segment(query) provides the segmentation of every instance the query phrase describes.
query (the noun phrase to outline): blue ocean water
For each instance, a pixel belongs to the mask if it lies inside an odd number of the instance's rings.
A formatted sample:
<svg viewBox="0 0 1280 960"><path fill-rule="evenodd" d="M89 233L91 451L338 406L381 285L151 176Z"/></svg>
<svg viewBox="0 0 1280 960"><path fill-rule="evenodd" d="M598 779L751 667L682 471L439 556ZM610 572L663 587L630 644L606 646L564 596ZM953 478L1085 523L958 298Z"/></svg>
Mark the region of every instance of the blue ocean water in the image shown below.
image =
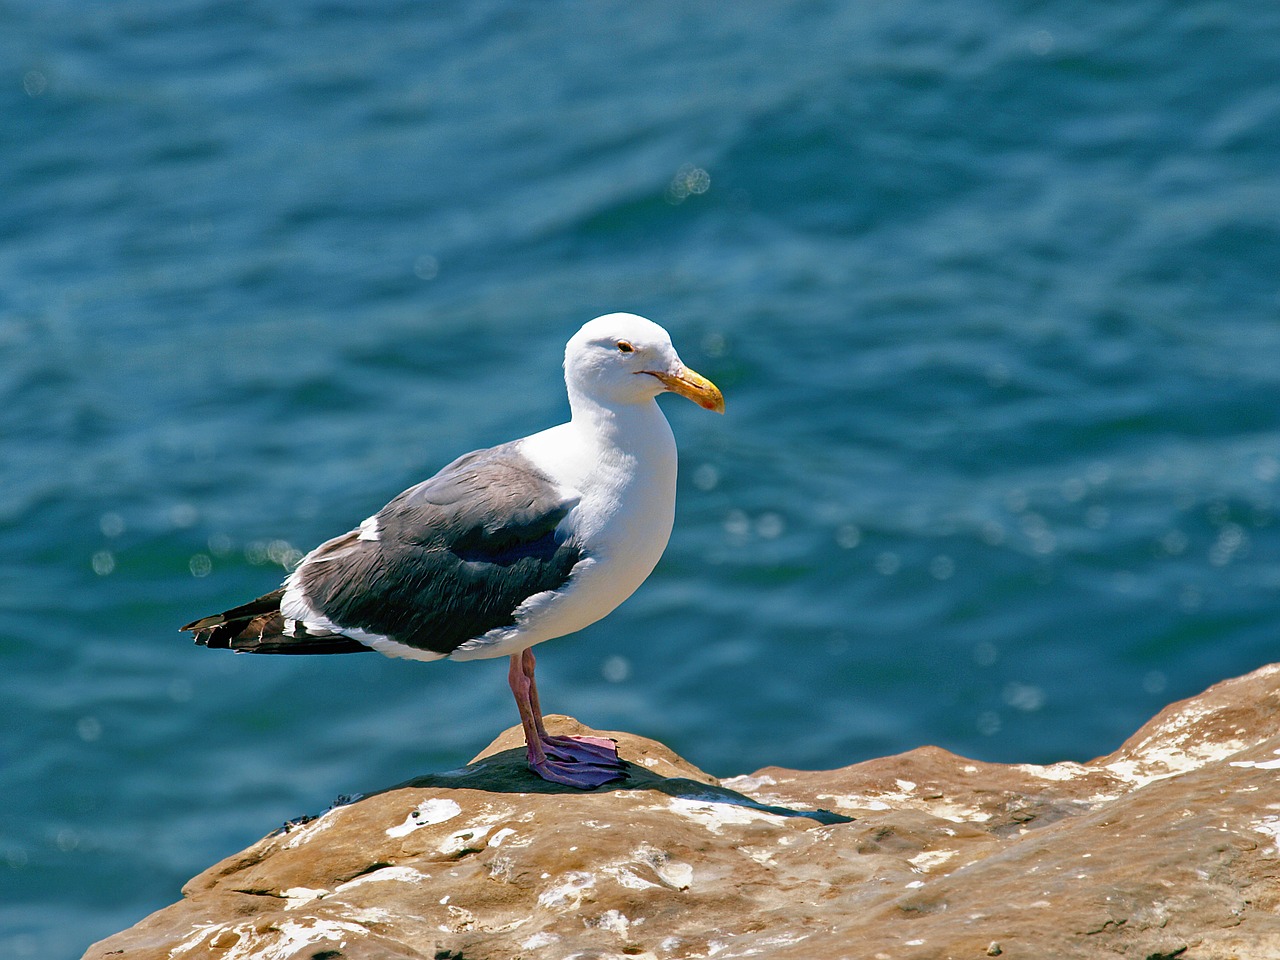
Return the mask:
<svg viewBox="0 0 1280 960"><path fill-rule="evenodd" d="M184 880L290 819L353 794L462 764L516 719L501 662L420 665L375 658L248 658L197 650L175 627L273 588L297 554L342 531L461 452L557 423L567 413L558 368L564 341L586 318L619 309L642 313L669 327L685 360L725 388L726 418L668 397L682 468L676 532L659 571L615 616L539 651L545 707L659 739L716 775L769 765L827 769L929 743L981 760L1045 762L1106 754L1164 704L1277 659L1280 563L1280 8L1270 2L1127 2L665 5L156 0L92 3L12 0L0 6L0 433L0 954L66 958L177 898Z"/></svg>

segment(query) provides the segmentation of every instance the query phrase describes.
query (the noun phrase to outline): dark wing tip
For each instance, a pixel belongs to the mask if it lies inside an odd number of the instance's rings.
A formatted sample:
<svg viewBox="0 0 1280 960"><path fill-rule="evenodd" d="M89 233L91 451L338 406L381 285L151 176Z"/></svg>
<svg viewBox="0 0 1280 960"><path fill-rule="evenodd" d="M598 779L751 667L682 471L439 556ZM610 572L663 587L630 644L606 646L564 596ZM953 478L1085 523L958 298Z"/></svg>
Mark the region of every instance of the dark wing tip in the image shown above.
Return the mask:
<svg viewBox="0 0 1280 960"><path fill-rule="evenodd" d="M193 632L195 644L217 649L235 648L234 641L250 630L256 629L260 636L278 619L282 625L278 610L284 590L279 589L247 603L220 613L195 620L181 627L180 631Z"/></svg>
<svg viewBox="0 0 1280 960"><path fill-rule="evenodd" d="M284 633L284 619L279 608L283 590L277 590L236 608L191 622L179 630L194 633L194 643L212 649L229 649L239 653L280 654L322 654L371 652L372 648L339 633L310 633L300 624L294 632Z"/></svg>

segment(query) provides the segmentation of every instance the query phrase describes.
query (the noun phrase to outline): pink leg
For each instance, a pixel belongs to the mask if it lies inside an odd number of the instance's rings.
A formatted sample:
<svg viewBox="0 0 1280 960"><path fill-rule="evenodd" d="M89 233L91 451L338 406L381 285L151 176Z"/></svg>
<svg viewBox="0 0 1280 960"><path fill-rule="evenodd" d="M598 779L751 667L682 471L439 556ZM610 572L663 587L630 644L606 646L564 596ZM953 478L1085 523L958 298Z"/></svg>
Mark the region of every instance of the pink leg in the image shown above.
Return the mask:
<svg viewBox="0 0 1280 960"><path fill-rule="evenodd" d="M625 779L624 763L617 758L616 746L612 741L591 737L550 736L546 732L538 700L534 675L535 660L531 651L527 650L510 658L509 681L520 715L526 739L529 767L547 781L588 789L616 780Z"/></svg>
<svg viewBox="0 0 1280 960"><path fill-rule="evenodd" d="M522 653L521 668L529 683L529 696L538 735L548 753L570 761L594 760L613 765L620 765L615 742L604 738L573 736L551 736L546 732L543 722L534 674L536 662L532 649L527 649ZM571 752L568 756L562 752L566 748ZM558 745L562 750L552 749Z"/></svg>

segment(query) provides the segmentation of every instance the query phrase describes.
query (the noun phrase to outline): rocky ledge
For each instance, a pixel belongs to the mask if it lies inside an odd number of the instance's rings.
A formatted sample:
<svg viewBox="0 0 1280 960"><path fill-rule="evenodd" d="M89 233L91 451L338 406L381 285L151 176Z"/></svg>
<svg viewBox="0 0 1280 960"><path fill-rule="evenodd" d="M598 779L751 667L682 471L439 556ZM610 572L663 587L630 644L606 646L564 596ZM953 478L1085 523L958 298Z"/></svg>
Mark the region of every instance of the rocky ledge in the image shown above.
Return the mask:
<svg viewBox="0 0 1280 960"><path fill-rule="evenodd" d="M1087 763L1005 766L972 761L929 747L832 771L770 769L717 781L652 740L611 732L634 771L627 783L583 794L536 781L524 767L519 728L509 730L463 770L430 776L340 806L265 838L191 880L179 902L89 949L86 958L259 960L593 958L928 958L1280 958L1280 665L1272 665L1166 708L1113 754ZM564 717L551 719L554 732L582 732L586 728Z"/></svg>

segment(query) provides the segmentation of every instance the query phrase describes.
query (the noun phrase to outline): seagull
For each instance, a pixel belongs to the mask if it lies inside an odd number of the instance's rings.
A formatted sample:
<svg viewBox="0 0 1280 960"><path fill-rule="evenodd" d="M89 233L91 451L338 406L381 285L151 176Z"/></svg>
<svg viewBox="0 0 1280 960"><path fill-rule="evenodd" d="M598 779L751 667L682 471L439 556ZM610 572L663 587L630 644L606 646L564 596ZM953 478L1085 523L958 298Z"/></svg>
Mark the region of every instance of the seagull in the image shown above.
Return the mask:
<svg viewBox="0 0 1280 960"><path fill-rule="evenodd" d="M567 343L563 368L571 415L569 421L515 441L467 453L401 494L355 528L305 555L279 588L250 602L185 625L199 646L262 654L331 654L375 651L391 657L424 660L509 657L509 680L525 735L529 768L546 781L588 790L627 777L613 741L594 737L551 736L546 731L537 693L533 645L578 631L608 615L634 592L658 564L673 527L677 468L676 441L655 398L668 391L723 414L723 394L713 383L683 364L663 327L633 314L614 313L588 321Z"/></svg>

